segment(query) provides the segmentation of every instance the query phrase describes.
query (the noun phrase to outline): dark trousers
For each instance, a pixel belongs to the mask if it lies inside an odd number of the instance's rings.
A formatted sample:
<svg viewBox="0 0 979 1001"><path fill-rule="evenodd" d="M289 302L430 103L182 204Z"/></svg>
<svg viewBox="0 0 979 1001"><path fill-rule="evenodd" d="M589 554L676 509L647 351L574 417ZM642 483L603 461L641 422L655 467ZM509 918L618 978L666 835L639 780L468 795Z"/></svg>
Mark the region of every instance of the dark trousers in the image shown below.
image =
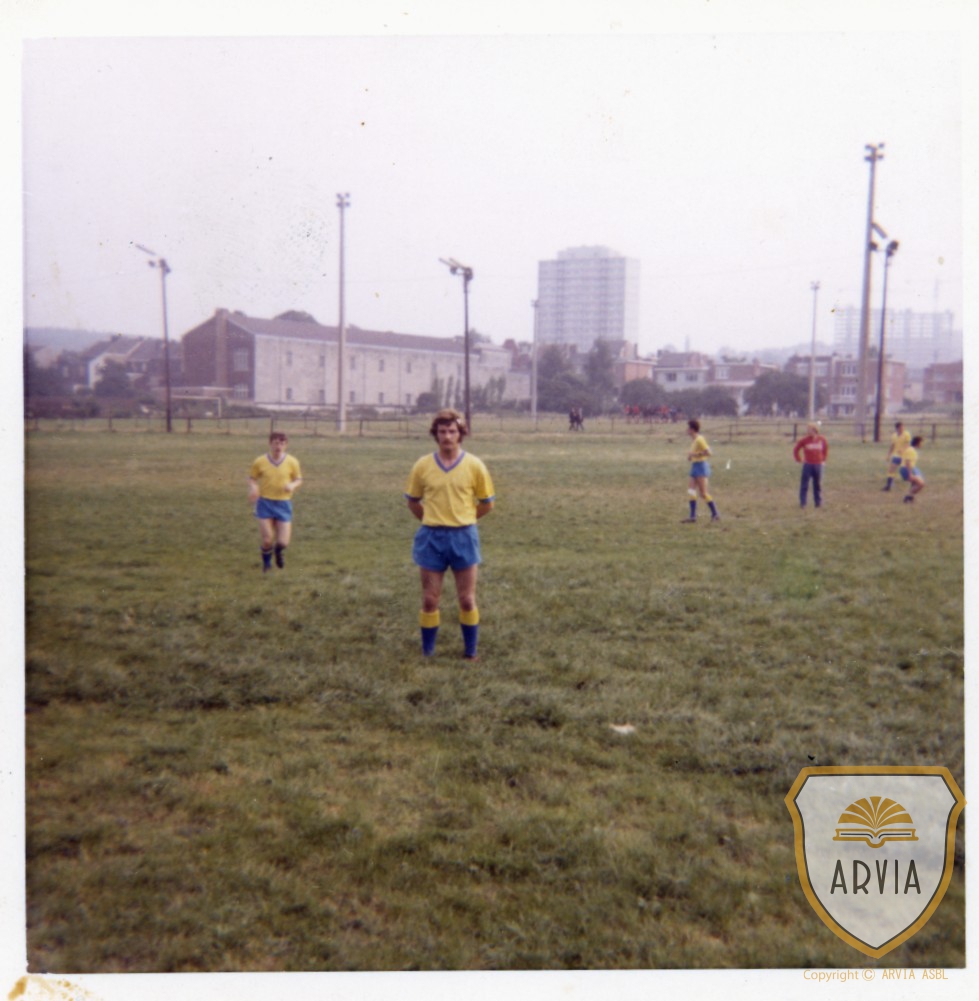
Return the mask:
<svg viewBox="0 0 979 1001"><path fill-rule="evenodd" d="M821 507L821 492L823 468L823 464L804 463L801 476L800 495L800 505L805 508L810 480L812 484L813 499L815 507Z"/></svg>

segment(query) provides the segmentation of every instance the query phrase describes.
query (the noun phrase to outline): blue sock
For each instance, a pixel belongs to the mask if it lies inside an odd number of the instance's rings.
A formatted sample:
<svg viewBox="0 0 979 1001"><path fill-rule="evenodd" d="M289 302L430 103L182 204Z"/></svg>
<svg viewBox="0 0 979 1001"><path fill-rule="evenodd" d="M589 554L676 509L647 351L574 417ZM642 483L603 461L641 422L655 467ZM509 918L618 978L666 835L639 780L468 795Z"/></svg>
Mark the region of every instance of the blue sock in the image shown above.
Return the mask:
<svg viewBox="0 0 979 1001"><path fill-rule="evenodd" d="M469 625L461 622L461 629L464 642L464 652L466 657L475 657L477 654L479 624Z"/></svg>
<svg viewBox="0 0 979 1001"><path fill-rule="evenodd" d="M427 656L434 655L439 627L421 627L422 653Z"/></svg>

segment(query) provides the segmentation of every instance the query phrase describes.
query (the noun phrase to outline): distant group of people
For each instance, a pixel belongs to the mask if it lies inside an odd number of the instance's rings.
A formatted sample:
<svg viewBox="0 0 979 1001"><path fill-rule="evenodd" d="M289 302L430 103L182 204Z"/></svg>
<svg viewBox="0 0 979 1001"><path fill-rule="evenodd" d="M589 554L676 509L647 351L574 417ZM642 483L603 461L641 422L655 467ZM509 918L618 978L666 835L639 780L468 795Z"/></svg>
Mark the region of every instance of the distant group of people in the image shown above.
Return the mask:
<svg viewBox="0 0 979 1001"><path fill-rule="evenodd" d="M468 431L464 416L453 409L442 409L435 416L428 431L436 443L436 450L416 460L403 491L409 510L421 523L413 538L412 557L419 569L422 597L419 618L422 655L433 656L441 623L440 606L445 572L453 570L465 659L478 660L479 614L476 601L476 582L481 553L477 522L492 510L495 500L493 481L484 462L461 448ZM299 461L288 453L288 436L274 430L269 437L269 451L253 461L249 475L249 498L259 525L263 574L271 570L272 564L284 569L284 558L291 539L292 498L303 481ZM697 419L686 422L691 444L689 451L688 514L683 523L696 523L699 500L707 505L712 523L721 518L709 489L711 451ZM799 499L805 509L811 487L814 507L822 507L823 473L830 447L817 422L810 422L805 436L794 445L793 456L802 466ZM926 484L917 463L922 437L913 437L897 421L887 457L887 478L883 491L890 491L897 476L910 485L903 502L911 504Z"/></svg>
<svg viewBox="0 0 979 1001"><path fill-rule="evenodd" d="M581 408L577 406L572 406L569 410L569 431L584 431L584 417Z"/></svg>
<svg viewBox="0 0 979 1001"><path fill-rule="evenodd" d="M681 415L681 411L677 407L665 405L657 406L625 405L624 412L627 423L676 423Z"/></svg>

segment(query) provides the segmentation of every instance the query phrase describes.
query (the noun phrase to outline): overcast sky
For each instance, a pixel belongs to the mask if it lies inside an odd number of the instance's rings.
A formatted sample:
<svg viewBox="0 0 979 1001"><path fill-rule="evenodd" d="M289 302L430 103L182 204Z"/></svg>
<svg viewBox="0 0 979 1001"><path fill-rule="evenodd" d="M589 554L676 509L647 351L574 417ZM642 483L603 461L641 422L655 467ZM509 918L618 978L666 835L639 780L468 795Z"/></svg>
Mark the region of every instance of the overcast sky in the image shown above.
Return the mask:
<svg viewBox="0 0 979 1001"><path fill-rule="evenodd" d="M886 143L878 169L875 218L901 246L890 271L888 304L896 308L953 310L961 327L963 300L962 108L960 38L953 33L868 31L863 23L853 30L809 31L412 36L40 38L25 42L23 67L24 263L25 323L161 336L160 279L135 243L167 258L170 334L177 337L223 307L263 317L298 308L331 325L338 321L339 191L351 194L346 219L346 317L358 327L445 336L463 332L462 287L438 259L452 256L473 267L470 325L495 340L531 338L538 262L569 246L604 245L641 262L640 349L749 350L809 341L814 303L811 282L819 280L817 333L831 342L833 308L860 304L869 175L865 144ZM876 260L873 305L880 305L881 261Z"/></svg>

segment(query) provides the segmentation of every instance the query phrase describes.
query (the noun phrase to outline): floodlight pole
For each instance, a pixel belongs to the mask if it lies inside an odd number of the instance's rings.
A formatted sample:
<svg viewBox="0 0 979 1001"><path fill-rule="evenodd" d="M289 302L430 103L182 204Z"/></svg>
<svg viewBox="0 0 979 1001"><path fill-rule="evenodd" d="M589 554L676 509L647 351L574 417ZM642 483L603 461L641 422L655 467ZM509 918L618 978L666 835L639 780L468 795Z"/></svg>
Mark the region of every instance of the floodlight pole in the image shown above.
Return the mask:
<svg viewBox="0 0 979 1001"><path fill-rule="evenodd" d="M472 431L472 425L470 395L470 345L469 312L468 300L469 296L469 284L473 277L473 269L457 261L453 258L445 259L439 261L449 267L451 274L461 274L463 281L464 303L464 406L466 426L470 435Z"/></svg>
<svg viewBox="0 0 979 1001"><path fill-rule="evenodd" d="M165 397L166 429L168 433L172 432L171 376L166 287L166 277L172 270L162 256L148 262L149 266L160 270L161 278L164 357L164 375ZM156 256L155 252L140 244L134 244L137 249L152 256Z"/></svg>
<svg viewBox="0 0 979 1001"><path fill-rule="evenodd" d="M870 174L866 231L864 246L864 269L858 359L858 392L855 411L856 424L863 436L867 408L868 380L867 364L869 352L870 328L871 260L873 249L873 234L875 227L873 219L876 167L878 161L883 159L884 143L866 145L867 154L864 159L870 164Z"/></svg>
<svg viewBox="0 0 979 1001"><path fill-rule="evenodd" d="M898 241L891 240L885 250L881 321L880 328L878 362L876 400L874 422L874 443L880 442L880 423L884 403L883 396L883 385L887 298L888 274L891 259L898 249Z"/></svg>
<svg viewBox="0 0 979 1001"><path fill-rule="evenodd" d="M346 428L346 408L344 378L345 370L346 325L345 316L345 250L344 246L345 232L344 224L345 218L345 211L350 205L349 193L337 194L336 204L339 210L340 224L339 257L339 308L338 331L337 406L336 431L342 434Z"/></svg>
<svg viewBox="0 0 979 1001"><path fill-rule="evenodd" d="M817 306L817 299L820 286L820 281L813 281L810 285L813 295L813 311L811 345L809 368L808 407L808 416L811 423L815 418L815 362L816 340Z"/></svg>

